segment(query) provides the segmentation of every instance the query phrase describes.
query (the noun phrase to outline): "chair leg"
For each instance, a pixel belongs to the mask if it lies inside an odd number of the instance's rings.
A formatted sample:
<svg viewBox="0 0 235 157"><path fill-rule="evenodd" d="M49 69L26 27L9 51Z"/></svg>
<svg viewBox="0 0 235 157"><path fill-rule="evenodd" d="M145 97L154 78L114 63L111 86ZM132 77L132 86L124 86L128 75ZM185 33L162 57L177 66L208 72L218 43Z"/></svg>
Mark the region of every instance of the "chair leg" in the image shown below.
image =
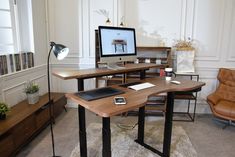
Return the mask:
<svg viewBox="0 0 235 157"><path fill-rule="evenodd" d="M193 100L195 101L194 105L193 118L192 120L194 121L195 120L196 108L197 103L197 99Z"/></svg>
<svg viewBox="0 0 235 157"><path fill-rule="evenodd" d="M195 103L194 106L194 110L192 114L190 113L190 109L191 101L192 100L188 99L187 110L186 112L172 112L175 114L183 114L187 116L189 118L185 119L173 119L173 121L177 121L190 122L194 122L196 109L196 99L194 99Z"/></svg>
<svg viewBox="0 0 235 157"><path fill-rule="evenodd" d="M63 106L63 107L65 111L66 113L67 111L67 110L66 106Z"/></svg>
<svg viewBox="0 0 235 157"><path fill-rule="evenodd" d="M190 98L188 101L188 104L187 113L191 112L190 111Z"/></svg>
<svg viewBox="0 0 235 157"><path fill-rule="evenodd" d="M226 123L222 128L223 130L227 128L229 125L229 123Z"/></svg>
<svg viewBox="0 0 235 157"><path fill-rule="evenodd" d="M216 122L219 122L225 124L222 128L223 129L225 129L229 126L235 126L235 124L230 120L218 119L220 118L215 117L212 119Z"/></svg>

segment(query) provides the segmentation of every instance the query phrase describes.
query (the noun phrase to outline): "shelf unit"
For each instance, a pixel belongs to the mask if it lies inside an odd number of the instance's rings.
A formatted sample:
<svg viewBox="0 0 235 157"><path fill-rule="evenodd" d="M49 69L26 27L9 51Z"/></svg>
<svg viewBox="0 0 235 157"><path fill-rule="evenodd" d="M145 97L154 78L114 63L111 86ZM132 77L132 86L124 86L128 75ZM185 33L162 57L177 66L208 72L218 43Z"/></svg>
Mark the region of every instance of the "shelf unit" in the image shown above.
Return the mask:
<svg viewBox="0 0 235 157"><path fill-rule="evenodd" d="M186 115L186 118L177 118L179 119L173 118L174 122L175 121L194 122L195 118L196 108L197 102L197 98L198 92L202 89L200 88L194 90L185 92L175 92L175 99L184 100L188 100L187 109L186 111L175 112L174 110L173 114L176 115L183 115L185 117ZM175 77L185 77L183 78L193 80L195 81L199 81L199 74L195 73L173 73ZM193 108L193 113L190 113L190 106L191 106L194 105ZM193 105L192 103L191 105L191 101L194 101Z"/></svg>
<svg viewBox="0 0 235 157"><path fill-rule="evenodd" d="M158 68L151 69L147 71L146 72L146 76L149 77L154 77L159 76L160 70L161 69L162 69L173 66L172 65L171 52L171 47L147 47L137 46L137 55L138 63L153 63L158 64L161 66Z"/></svg>
<svg viewBox="0 0 235 157"><path fill-rule="evenodd" d="M139 59L139 63L143 63L146 62L146 59L149 59L151 64L152 63L160 64L164 67L170 67L171 65L171 47L147 47L137 46L137 58Z"/></svg>

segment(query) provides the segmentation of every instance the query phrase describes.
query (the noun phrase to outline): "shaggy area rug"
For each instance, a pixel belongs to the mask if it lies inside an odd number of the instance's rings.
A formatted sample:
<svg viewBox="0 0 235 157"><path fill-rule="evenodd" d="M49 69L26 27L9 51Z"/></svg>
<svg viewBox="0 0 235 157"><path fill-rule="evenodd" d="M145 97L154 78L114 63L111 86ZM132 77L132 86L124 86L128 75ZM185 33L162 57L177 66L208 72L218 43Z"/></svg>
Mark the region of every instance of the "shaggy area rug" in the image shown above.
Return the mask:
<svg viewBox="0 0 235 157"><path fill-rule="evenodd" d="M135 142L134 141L137 136L137 126L133 129L129 130L120 128L115 124L111 124L111 141L112 157L154 157L158 156L158 155L143 147ZM196 157L197 153L191 143L189 138L184 130L181 126L177 126L173 125L173 130L171 146L171 157ZM101 138L102 130L102 125L98 123L91 123L87 129L87 135L88 157L102 157L102 136ZM145 143L150 145L155 148L161 151L162 150L163 136L163 130L164 126L163 123L158 122L158 125L145 125ZM80 147L78 142L78 144L71 153L70 157L80 157Z"/></svg>

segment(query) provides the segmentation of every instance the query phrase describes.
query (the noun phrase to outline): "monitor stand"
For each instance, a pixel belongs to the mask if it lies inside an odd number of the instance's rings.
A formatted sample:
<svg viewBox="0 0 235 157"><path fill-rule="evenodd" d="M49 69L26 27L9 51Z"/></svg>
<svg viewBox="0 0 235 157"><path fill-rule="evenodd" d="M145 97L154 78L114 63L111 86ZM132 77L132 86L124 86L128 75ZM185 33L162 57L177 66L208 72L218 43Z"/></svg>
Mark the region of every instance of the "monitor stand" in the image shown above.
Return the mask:
<svg viewBox="0 0 235 157"><path fill-rule="evenodd" d="M117 64L116 62L112 63L107 63L107 68L109 69L116 70L120 69L124 69L126 68L118 65Z"/></svg>

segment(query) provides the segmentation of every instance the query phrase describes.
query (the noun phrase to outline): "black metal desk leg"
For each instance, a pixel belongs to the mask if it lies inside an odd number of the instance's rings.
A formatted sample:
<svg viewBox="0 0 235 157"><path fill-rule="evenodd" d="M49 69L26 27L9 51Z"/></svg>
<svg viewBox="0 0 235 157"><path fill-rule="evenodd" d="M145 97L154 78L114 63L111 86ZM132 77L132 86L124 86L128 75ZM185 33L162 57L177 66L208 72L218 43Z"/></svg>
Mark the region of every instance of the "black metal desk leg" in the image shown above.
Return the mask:
<svg viewBox="0 0 235 157"><path fill-rule="evenodd" d="M170 155L171 140L172 130L172 119L173 115L174 101L174 93L172 92L168 92L167 97L167 102L166 111L165 122L164 133L163 150L163 156L165 157L169 157Z"/></svg>
<svg viewBox="0 0 235 157"><path fill-rule="evenodd" d="M78 91L83 91L84 89L84 80L82 79L77 79Z"/></svg>
<svg viewBox="0 0 235 157"><path fill-rule="evenodd" d="M141 81L143 79L145 79L146 75L146 71L145 70L141 70L143 71L140 71L140 77Z"/></svg>
<svg viewBox="0 0 235 157"><path fill-rule="evenodd" d="M138 123L138 137L136 141L137 142L142 145L143 145L144 141L144 133L145 119L145 106L139 108Z"/></svg>
<svg viewBox="0 0 235 157"><path fill-rule="evenodd" d="M111 157L111 139L110 124L110 118L108 117L103 117L102 121L103 120L102 136L103 140L103 153L102 151L103 157Z"/></svg>
<svg viewBox="0 0 235 157"><path fill-rule="evenodd" d="M85 108L79 105L78 108L79 125L79 133L80 149L80 153L81 157L87 157L87 147L86 130ZM83 91L84 89L84 83L83 79L77 79L78 91Z"/></svg>
<svg viewBox="0 0 235 157"><path fill-rule="evenodd" d="M86 123L85 114L85 108L79 105L78 108L79 124L79 132L80 148L80 153L81 157L87 157L87 146L86 131L86 125L85 121Z"/></svg>

